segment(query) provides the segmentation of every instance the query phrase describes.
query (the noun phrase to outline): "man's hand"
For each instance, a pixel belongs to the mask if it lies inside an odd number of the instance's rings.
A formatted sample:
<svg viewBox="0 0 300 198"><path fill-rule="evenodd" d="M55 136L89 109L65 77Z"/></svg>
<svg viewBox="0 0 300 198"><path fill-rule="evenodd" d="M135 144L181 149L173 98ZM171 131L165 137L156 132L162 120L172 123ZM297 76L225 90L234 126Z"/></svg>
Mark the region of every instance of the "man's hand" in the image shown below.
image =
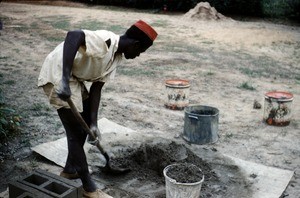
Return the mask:
<svg viewBox="0 0 300 198"><path fill-rule="evenodd" d="M58 90L57 89L57 94L59 98L65 101L69 98L70 98L71 94L71 92L70 87L68 83L65 83L62 81Z"/></svg>
<svg viewBox="0 0 300 198"><path fill-rule="evenodd" d="M100 141L102 137L101 138L101 133L98 127L96 126L92 126L91 125L90 130L93 134L95 138L94 140L89 134L88 136L88 140L87 138L88 143L93 144L91 145L95 145L97 141Z"/></svg>

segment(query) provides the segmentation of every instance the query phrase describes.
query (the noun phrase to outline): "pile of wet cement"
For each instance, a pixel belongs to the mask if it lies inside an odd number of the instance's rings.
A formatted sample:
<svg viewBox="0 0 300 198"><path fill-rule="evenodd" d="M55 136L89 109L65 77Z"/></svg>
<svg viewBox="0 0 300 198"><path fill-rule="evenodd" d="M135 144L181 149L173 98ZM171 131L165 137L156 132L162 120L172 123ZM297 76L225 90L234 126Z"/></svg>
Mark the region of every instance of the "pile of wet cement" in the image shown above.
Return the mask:
<svg viewBox="0 0 300 198"><path fill-rule="evenodd" d="M99 177L105 180L102 181L110 181L114 187L109 191L112 195L113 188L117 189L117 185L124 186L124 183L129 183L134 180L139 181L140 187L135 184L135 188L140 189L146 183L153 183L157 184L152 188L160 188L165 186L165 179L163 175L163 169L170 164L179 163L186 163L193 164L200 168L205 176L205 180L202 186L201 193L203 197L208 197L213 194L215 194L214 189L211 189L211 186L222 186L222 181L220 181L217 175L208 163L197 156L195 154L182 144L178 144L174 142L168 144L164 143L149 143L141 145L139 148L130 148L125 151L118 157L111 159L111 165L116 167L131 168L131 172L125 175L115 176L109 175L104 173L100 173ZM133 190L128 190L132 187L127 187L127 194L131 195L128 197L139 197L143 196L150 197L165 197L165 190L157 191L150 196L146 191L143 195ZM185 173L179 172L177 174L181 177L186 175ZM195 178L188 178L193 180L198 179L199 175L194 175ZM222 194L222 192L217 192L217 194ZM153 190L148 189L150 193ZM126 191L126 189L122 189L122 191ZM119 187L118 191L120 191Z"/></svg>

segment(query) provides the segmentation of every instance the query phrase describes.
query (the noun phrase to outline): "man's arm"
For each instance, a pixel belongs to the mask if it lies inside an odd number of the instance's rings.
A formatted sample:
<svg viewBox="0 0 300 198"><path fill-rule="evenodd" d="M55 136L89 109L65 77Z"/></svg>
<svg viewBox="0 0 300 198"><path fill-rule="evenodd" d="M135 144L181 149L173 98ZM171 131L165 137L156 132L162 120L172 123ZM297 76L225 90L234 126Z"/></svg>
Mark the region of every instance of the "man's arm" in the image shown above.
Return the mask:
<svg viewBox="0 0 300 198"><path fill-rule="evenodd" d="M83 31L81 30L77 30L73 31L69 31L65 39L63 53L63 66L62 79L62 83L60 88L57 93L59 97L63 100L67 100L71 95L71 91L69 86L69 82L73 65L74 59L78 50L80 46L85 45L85 35Z"/></svg>
<svg viewBox="0 0 300 198"><path fill-rule="evenodd" d="M94 82L91 87L90 90L89 99L90 97L90 112L91 112L90 116L91 122L90 126L90 130L94 133L95 137L98 137L99 141L101 138L101 134L97 125L98 111L101 98L101 92L102 88L105 83L103 82Z"/></svg>
<svg viewBox="0 0 300 198"><path fill-rule="evenodd" d="M90 97L90 103L91 121L91 125L96 125L97 127L97 119L99 106L101 98L101 92L102 88L105 83L103 82L94 82L91 87L90 90L89 99Z"/></svg>

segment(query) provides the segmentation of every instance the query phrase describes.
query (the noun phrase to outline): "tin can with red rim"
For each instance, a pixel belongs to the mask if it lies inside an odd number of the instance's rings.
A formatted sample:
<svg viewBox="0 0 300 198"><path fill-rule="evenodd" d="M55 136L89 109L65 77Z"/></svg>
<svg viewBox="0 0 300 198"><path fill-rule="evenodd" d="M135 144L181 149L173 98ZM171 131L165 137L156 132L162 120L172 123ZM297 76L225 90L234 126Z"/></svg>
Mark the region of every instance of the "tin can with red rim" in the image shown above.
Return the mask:
<svg viewBox="0 0 300 198"><path fill-rule="evenodd" d="M190 85L188 80L178 79L171 79L165 81L165 85L166 89L167 99L165 103L165 107L166 107L173 110L183 110L189 103L189 97Z"/></svg>
<svg viewBox="0 0 300 198"><path fill-rule="evenodd" d="M264 120L267 124L277 126L285 126L289 125L292 117L292 108L293 94L283 91L273 91L265 94L264 111Z"/></svg>

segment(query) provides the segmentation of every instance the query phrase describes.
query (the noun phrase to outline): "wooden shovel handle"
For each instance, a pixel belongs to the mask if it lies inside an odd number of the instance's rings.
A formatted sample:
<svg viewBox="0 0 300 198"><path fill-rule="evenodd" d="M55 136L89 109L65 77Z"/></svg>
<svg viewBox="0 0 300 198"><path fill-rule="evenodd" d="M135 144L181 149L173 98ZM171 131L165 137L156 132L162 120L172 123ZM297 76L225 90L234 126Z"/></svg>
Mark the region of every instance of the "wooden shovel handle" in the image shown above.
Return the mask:
<svg viewBox="0 0 300 198"><path fill-rule="evenodd" d="M67 102L69 105L73 113L77 120L83 128L87 134L88 134L94 139L92 140L96 140L96 138L94 134L92 132L89 127L84 120L81 115L78 111L76 107L70 97L69 99L68 97ZM97 148L98 148L103 155L106 154L106 153L103 148L100 144L99 140L97 140L96 143Z"/></svg>

